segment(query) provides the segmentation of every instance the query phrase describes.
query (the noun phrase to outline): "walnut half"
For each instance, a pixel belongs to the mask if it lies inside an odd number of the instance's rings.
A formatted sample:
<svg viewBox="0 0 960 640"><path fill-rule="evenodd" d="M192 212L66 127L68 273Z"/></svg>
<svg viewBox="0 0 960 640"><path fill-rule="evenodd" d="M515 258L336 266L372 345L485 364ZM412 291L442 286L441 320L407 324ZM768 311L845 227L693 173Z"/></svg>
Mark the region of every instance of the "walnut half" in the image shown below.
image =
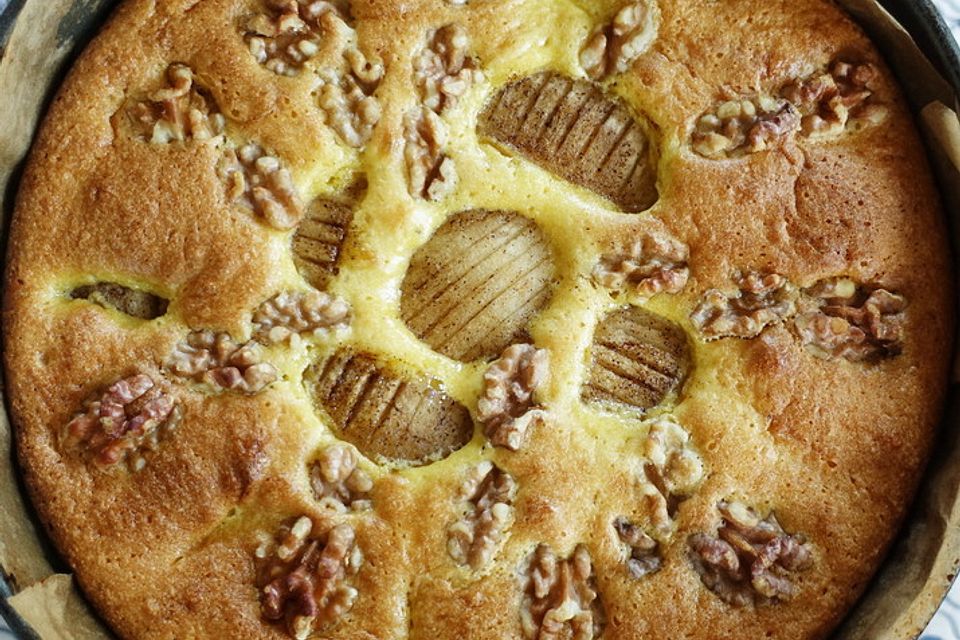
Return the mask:
<svg viewBox="0 0 960 640"><path fill-rule="evenodd" d="M218 333L208 330L191 331L184 342L179 343L173 350L165 365L170 372L179 377L212 386L215 390L230 390L248 394L257 393L277 379L277 371L273 365L261 362L261 346L254 342L239 344L227 333Z"/></svg>
<svg viewBox="0 0 960 640"><path fill-rule="evenodd" d="M65 426L60 435L61 446L67 450L79 450L89 455L96 466L106 467L125 461L132 471L138 471L145 466L144 452L155 449L163 435L175 428L180 418L176 400L163 386L148 375L141 373L116 381L104 391L91 397L85 402L83 411L74 416Z"/></svg>
<svg viewBox="0 0 960 640"><path fill-rule="evenodd" d="M794 320L794 327L801 341L816 355L823 358L844 358L851 361L873 361L897 355L901 352L904 334L903 323L907 303L905 298L881 288L862 286L847 278L831 278L802 291L801 311Z"/></svg>
<svg viewBox="0 0 960 640"><path fill-rule="evenodd" d="M564 640L570 638L578 640L590 640L601 636L605 620L604 610L596 588L596 582L589 552L584 545L578 545L570 558L559 559L547 544L540 544L535 550L526 573L526 585L521 607L521 626L524 637L530 640Z"/></svg>
<svg viewBox="0 0 960 640"><path fill-rule="evenodd" d="M255 327L254 338L266 344L288 341L295 335L317 334L346 326L349 320L349 307L344 300L319 291L280 293L261 304L251 317Z"/></svg>
<svg viewBox="0 0 960 640"><path fill-rule="evenodd" d="M867 63L859 64L836 59L826 72L785 85L781 91L781 95L795 105L802 116L802 135L812 138L821 138L839 135L849 128L855 128L881 121L887 115L887 108L877 101L873 88L879 73L874 65Z"/></svg>
<svg viewBox="0 0 960 640"><path fill-rule="evenodd" d="M672 529L672 520L680 503L694 492L704 478L703 460L694 449L689 434L680 424L668 416L653 420L644 443L644 454L646 458L644 472L648 487L646 494L653 525L661 535L668 535Z"/></svg>
<svg viewBox="0 0 960 640"><path fill-rule="evenodd" d="M362 566L363 555L356 543L354 530L349 525L338 525L323 533L315 532L315 524L308 516L302 516L293 522L284 524L273 538L267 535L256 552L257 566L257 587L260 593L261 615L270 622L284 623L289 634L298 640L304 640L316 632L333 626L351 609L358 595L358 590L349 583Z"/></svg>
<svg viewBox="0 0 960 640"><path fill-rule="evenodd" d="M296 76L307 61L319 53L322 42L322 34L333 32L333 20L341 20L337 7L333 4L324 0L267 0L268 12L255 14L245 21L241 30L248 49L258 63L279 76Z"/></svg>
<svg viewBox="0 0 960 640"><path fill-rule="evenodd" d="M691 535L688 541L694 564L704 585L730 605L739 606L760 602L789 600L797 593L793 581L794 575L811 567L813 562L812 552L804 537L785 532L772 512L763 519L751 508L739 502L721 501L717 506L723 520L716 535L698 533Z"/></svg>
<svg viewBox="0 0 960 640"><path fill-rule="evenodd" d="M693 324L707 340L727 337L748 338L756 337L769 325L778 323L792 316L796 310L796 290L784 276L774 273L749 272L736 277L739 292L730 295L716 289L707 291L702 300L690 317Z"/></svg>
<svg viewBox="0 0 960 640"><path fill-rule="evenodd" d="M472 469L460 489L460 497L463 502L462 517L448 528L448 553L459 565L467 565L474 570L480 569L491 560L514 516L513 501L518 487L510 475L489 461L485 461Z"/></svg>
<svg viewBox="0 0 960 640"><path fill-rule="evenodd" d="M310 466L309 472L311 486L315 496L322 506L335 512L358 511L371 508L370 493L373 488L373 481L367 473L359 467L359 456L352 447L342 444L334 444L325 448Z"/></svg>
<svg viewBox="0 0 960 640"><path fill-rule="evenodd" d="M227 199L252 211L267 224L275 229L283 231L295 228L303 216L303 207L298 196L290 173L277 157L267 154L260 146L251 143L236 149L227 150L219 163L217 171L226 188Z"/></svg>
<svg viewBox="0 0 960 640"><path fill-rule="evenodd" d="M729 100L721 103L711 112L706 113L698 119L692 137L693 148L699 155L709 158L737 157L765 150L777 146L800 128L800 115L792 103L767 96L758 96Z"/></svg>
<svg viewBox="0 0 960 640"><path fill-rule="evenodd" d="M580 61L589 76L597 81L609 75L626 71L634 61L650 47L657 34L657 9L654 0L640 0L627 3L613 18L609 24L599 26L586 41L580 53Z"/></svg>
<svg viewBox="0 0 960 640"><path fill-rule="evenodd" d="M637 579L656 572L662 567L662 559L660 555L658 542L651 537L638 526L624 517L619 517L613 521L613 527L621 543L625 545L629 551L626 565L628 573L632 578Z"/></svg>
<svg viewBox="0 0 960 640"><path fill-rule="evenodd" d="M211 95L197 84L191 68L184 64L175 63L166 68L167 86L154 92L147 99L132 103L127 112L135 130L140 138L154 144L166 144L191 140L206 141L222 134L226 125L226 120Z"/></svg>
<svg viewBox="0 0 960 640"><path fill-rule="evenodd" d="M485 434L493 444L515 451L521 447L528 431L532 424L543 419L543 411L532 408L534 404L533 394L547 379L549 368L549 352L527 344L514 344L504 350L501 357L492 363L484 374L484 391L478 402L477 417L484 425Z"/></svg>
<svg viewBox="0 0 960 640"><path fill-rule="evenodd" d="M660 293L678 294L686 284L689 277L689 269L687 265L689 250L684 244L666 234L658 233L647 233L637 240L626 251L601 255L600 261L593 270L592 277L595 282L616 292L623 291L630 291L644 298L648 298Z"/></svg>

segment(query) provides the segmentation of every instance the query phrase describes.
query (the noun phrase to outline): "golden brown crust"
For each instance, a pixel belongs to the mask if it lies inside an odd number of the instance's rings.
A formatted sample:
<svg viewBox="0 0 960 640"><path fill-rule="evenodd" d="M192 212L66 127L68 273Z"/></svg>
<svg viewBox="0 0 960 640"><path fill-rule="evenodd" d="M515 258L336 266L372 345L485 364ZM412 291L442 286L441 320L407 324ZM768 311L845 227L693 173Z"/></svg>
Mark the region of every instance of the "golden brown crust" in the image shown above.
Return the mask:
<svg viewBox="0 0 960 640"><path fill-rule="evenodd" d="M258 537L304 514L321 530L344 524L354 529L364 562L349 583L357 598L329 631L339 638L521 638L526 574L535 548L545 543L562 559L587 546L609 638L821 638L828 634L867 583L897 529L928 453L943 398L953 325L949 255L938 198L911 116L888 70L860 30L826 0L705 3L692 0L662 2L656 12L657 36L624 73L614 75L601 90L642 117L656 151L657 201L647 213L625 214L602 196L482 141L475 126L487 101L512 80L546 70L584 79L579 49L596 27L610 22L624 3L478 0L462 5L436 0L354 0L347 30L325 40L299 74L282 77L257 62L242 34L255 0L128 0L82 56L51 107L22 180L11 238L4 307L5 363L20 458L39 515L98 611L122 637L287 637L284 627L264 621L255 580ZM536 347L550 351L550 376L534 394L540 414L517 452L487 445L480 428L467 445L442 460L416 468L359 462L373 479L370 509L326 509L312 489L308 466L336 437L302 383L304 370L342 346L371 353L443 381L445 394L475 414L486 363L459 363L430 350L401 319L400 289L411 257L451 215L467 210L515 212L532 220L545 238L557 273L548 304L524 329ZM165 366L171 352L194 329L227 332L239 344L252 337L251 313L280 291L308 289L290 250L294 231L278 230L230 198L218 170L225 147L256 143L287 172L304 207L320 197L351 204L334 274L321 280L351 305L351 328L323 330L256 348L276 380L258 393L243 394L177 378ZM739 277L752 272L781 274L793 305L816 283L840 276L905 297L901 353L872 363L823 358L801 343L787 309L754 338L708 340L689 317L711 290L732 297ZM650 416L580 402L592 332L605 313L627 305L642 306L680 326L689 336L692 366L683 388L660 409L686 431L703 472L692 491L676 491L662 472L651 482ZM792 130L766 149L722 159L703 157L690 146L695 123L727 99L775 95L790 82L824 73L839 56L877 68L872 90L887 110L882 120L820 140ZM815 564L797 576L794 600L732 608L703 584L690 557L689 535L718 530L717 502L731 498L774 513L785 531L806 536ZM169 384L183 418L145 457L141 470L96 467L60 446L62 428L114 382L139 371ZM465 27L472 64L483 73L450 108L433 111L448 135L439 152L457 167L457 187L434 203L409 195L404 116L427 105L412 79L414 56L429 43L429 32L451 22ZM170 63L184 63L226 119L226 137L155 145L131 135L122 120L130 104L158 90ZM344 142L319 104L318 69L340 69L349 39L386 71L373 93L381 108L369 142L360 150ZM505 528L489 535L493 559L474 571L448 554L448 529L464 516L463 483L484 459L515 480L517 493L499 507ZM645 256L632 242L648 234L668 234L684 245L685 286L652 296L613 291L590 277L603 254ZM75 288L108 281L170 300L166 313L148 320L69 296ZM662 568L639 579L630 575L612 522L620 516L639 521L655 538ZM668 520L653 527L653 504L663 505Z"/></svg>

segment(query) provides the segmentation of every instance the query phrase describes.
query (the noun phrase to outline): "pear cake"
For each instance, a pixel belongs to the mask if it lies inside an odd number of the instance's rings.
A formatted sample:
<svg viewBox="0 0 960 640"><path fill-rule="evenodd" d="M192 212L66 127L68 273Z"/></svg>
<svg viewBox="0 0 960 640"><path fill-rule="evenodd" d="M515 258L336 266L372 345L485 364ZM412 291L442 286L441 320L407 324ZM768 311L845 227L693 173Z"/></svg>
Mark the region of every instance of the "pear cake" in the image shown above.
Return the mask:
<svg viewBox="0 0 960 640"><path fill-rule="evenodd" d="M841 9L827 0L191 0L127 0L77 62L51 106L22 179L11 231L5 298L5 367L22 471L40 519L92 606L120 637L564 640L826 638L863 591L896 535L925 465L944 400L953 327L950 256L938 195L905 97L872 43Z"/></svg>

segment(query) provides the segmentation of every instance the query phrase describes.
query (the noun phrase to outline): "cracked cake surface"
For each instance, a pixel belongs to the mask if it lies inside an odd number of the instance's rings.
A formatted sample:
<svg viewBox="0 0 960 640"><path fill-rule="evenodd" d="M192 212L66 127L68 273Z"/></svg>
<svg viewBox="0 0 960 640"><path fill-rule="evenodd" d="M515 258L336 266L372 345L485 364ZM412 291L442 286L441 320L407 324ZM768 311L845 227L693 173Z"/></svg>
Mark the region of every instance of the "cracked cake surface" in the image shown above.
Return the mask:
<svg viewBox="0 0 960 640"><path fill-rule="evenodd" d="M945 392L953 325L950 256L937 192L904 94L862 30L829 0L728 0L126 0L79 59L50 108L22 179L11 231L4 308L6 380L24 479L40 517L93 607L120 637L476 640L827 638L869 582L904 517L929 452Z"/></svg>

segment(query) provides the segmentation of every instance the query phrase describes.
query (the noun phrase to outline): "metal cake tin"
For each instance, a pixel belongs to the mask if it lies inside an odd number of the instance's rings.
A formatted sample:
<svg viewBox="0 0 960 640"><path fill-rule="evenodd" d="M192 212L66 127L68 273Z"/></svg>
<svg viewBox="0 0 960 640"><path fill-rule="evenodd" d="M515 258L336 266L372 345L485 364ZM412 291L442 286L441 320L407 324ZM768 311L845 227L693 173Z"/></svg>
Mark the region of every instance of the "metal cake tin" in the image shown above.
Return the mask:
<svg viewBox="0 0 960 640"><path fill-rule="evenodd" d="M932 558L916 557L909 540L915 533L912 523L929 513L929 506L924 504L926 496L942 492L942 484L946 483L954 498L960 493L960 480L943 477L959 475L948 471L960 465L960 390L955 381L951 387L946 415L934 448L935 453L927 469L917 498L898 538L864 598L890 585L883 577L895 577L902 571L905 562L932 562ZM960 94L960 48L939 12L930 0L880 0L880 4L905 28L942 77ZM56 26L56 46L65 53L60 70L46 89L44 105L48 104L56 92L65 73L120 0L73 0L71 7ZM14 586L0 569L0 613L7 621L15 637L24 640L39 640L40 636L20 617L6 599L14 593ZM42 2L46 0L11 0L0 16L0 61L8 53L7 44L21 11L28 2ZM13 198L9 197L0 224L0 255L5 254L6 233L12 214ZM42 540L43 548L47 550L51 564L64 572L70 572L48 541ZM939 604L939 598L930 599L922 613L924 624L934 616ZM950 573L944 577L943 595L960 567L960 557L953 560ZM960 251L956 238L960 221L951 220L955 261ZM942 531L942 538L960 540L960 528ZM7 187L12 197L18 185L18 170ZM4 101L8 96L0 95L0 118L5 117ZM921 628L912 630L903 640L918 637ZM916 112L924 105L911 104ZM850 616L856 616L856 606Z"/></svg>

